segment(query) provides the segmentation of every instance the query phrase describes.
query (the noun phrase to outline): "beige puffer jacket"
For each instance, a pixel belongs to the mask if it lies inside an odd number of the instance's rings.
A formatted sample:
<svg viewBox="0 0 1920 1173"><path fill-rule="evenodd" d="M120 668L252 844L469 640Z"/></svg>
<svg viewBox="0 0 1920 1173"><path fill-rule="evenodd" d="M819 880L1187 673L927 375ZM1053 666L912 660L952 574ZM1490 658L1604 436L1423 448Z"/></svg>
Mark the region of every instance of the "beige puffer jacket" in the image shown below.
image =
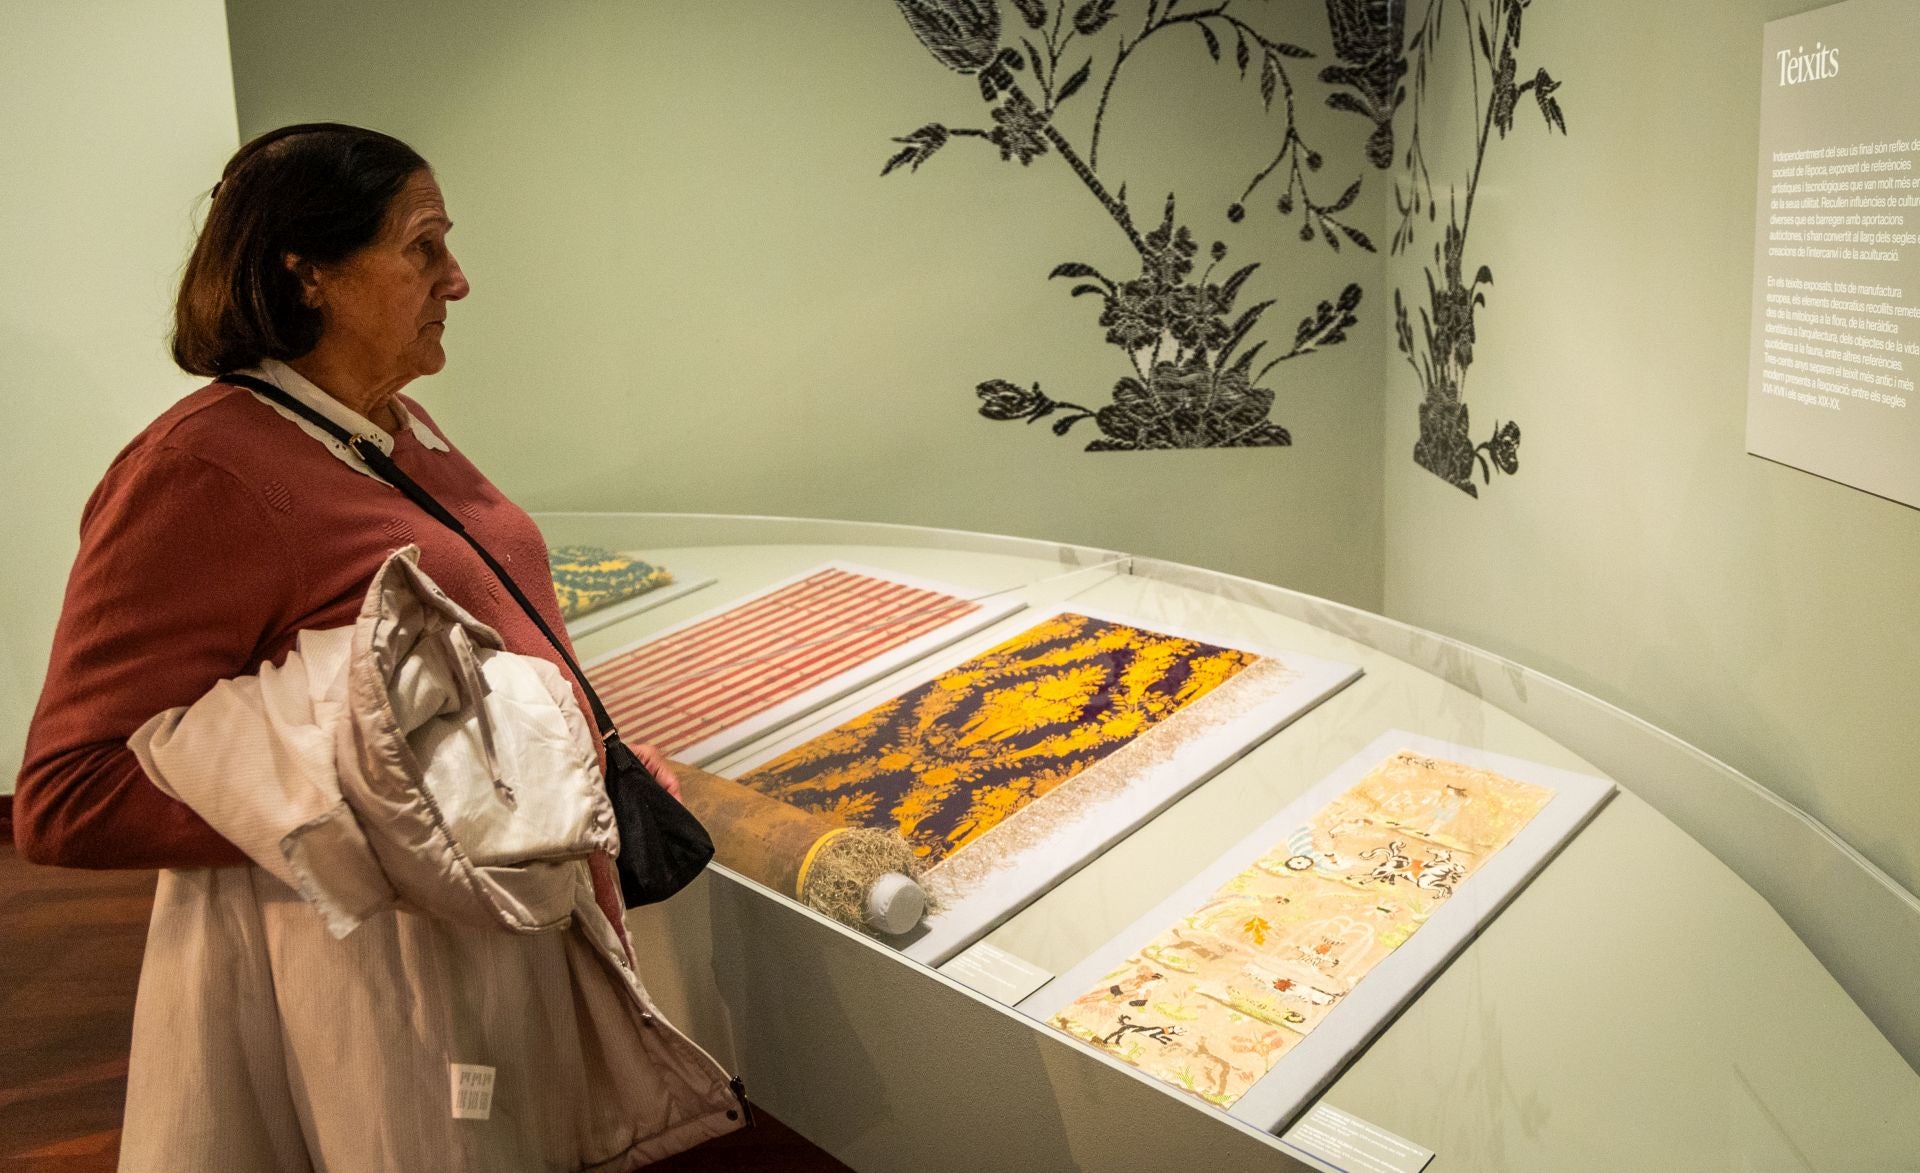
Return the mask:
<svg viewBox="0 0 1920 1173"><path fill-rule="evenodd" d="M740 1126L741 1109L724 1070L655 1012L616 932L594 901L586 857L618 842L587 725L562 675L545 660L500 651L499 636L448 599L419 568L414 547L393 554L376 574L355 627L303 634L284 664L220 684L192 706L157 715L129 741L155 784L185 801L256 861L254 867L161 872L136 1008L121 1170L205 1173L630 1170Z"/></svg>

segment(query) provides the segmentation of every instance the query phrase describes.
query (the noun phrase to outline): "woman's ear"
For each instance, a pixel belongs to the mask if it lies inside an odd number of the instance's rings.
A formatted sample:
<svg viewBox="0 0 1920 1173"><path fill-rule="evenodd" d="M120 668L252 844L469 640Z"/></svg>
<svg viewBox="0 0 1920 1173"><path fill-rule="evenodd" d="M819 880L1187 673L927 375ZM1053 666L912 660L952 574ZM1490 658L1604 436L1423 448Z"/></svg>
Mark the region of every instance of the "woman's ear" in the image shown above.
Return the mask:
<svg viewBox="0 0 1920 1173"><path fill-rule="evenodd" d="M322 305L319 276L316 266L293 253L285 253L283 257L283 263L290 272L294 274L300 285L303 304L310 308L319 309Z"/></svg>

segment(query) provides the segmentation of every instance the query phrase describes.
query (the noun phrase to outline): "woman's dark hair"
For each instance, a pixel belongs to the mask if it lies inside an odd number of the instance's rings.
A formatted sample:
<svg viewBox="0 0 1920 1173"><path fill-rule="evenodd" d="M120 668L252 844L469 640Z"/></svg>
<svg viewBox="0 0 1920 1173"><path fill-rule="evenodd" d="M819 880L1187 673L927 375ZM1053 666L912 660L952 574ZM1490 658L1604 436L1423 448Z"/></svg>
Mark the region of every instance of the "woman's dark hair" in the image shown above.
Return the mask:
<svg viewBox="0 0 1920 1173"><path fill-rule="evenodd" d="M288 126L262 134L242 146L227 164L213 194L210 210L185 270L176 303L172 353L177 364L190 373L210 376L257 365L267 358L286 360L307 355L319 341L324 327L321 312L303 303L300 279L286 265L287 254L321 265L336 264L376 240L393 200L413 175L428 168L424 159L404 142L379 132L332 122Z"/></svg>

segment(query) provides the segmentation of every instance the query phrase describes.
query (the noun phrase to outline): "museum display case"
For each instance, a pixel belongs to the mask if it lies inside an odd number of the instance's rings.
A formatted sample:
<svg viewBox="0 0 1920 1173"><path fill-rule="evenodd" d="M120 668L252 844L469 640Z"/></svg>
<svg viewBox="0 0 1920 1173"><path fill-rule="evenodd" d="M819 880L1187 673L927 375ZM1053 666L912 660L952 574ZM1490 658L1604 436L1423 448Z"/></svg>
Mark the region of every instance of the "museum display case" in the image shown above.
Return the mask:
<svg viewBox="0 0 1920 1173"><path fill-rule="evenodd" d="M796 519L662 514L540 514L549 542L611 550L702 586L575 633L581 656L629 732L709 775L820 819L904 838L932 907L912 930L829 915L722 865L670 902L630 914L645 978L666 1013L741 1072L757 1101L856 1168L1320 1167L1345 1127L1435 1153L1430 1168L1823 1168L1821 1153L1845 1153L1847 1168L1900 1168L1920 1138L1920 1080L1911 1068L1920 1013L1902 991L1920 948L1920 909L1816 823L1681 741L1530 669L1362 611L1238 578L1108 550L924 528Z"/></svg>
<svg viewBox="0 0 1920 1173"><path fill-rule="evenodd" d="M743 1076L754 1100L855 1169L1920 1170L1920 685L1917 360L1920 183L1910 75L1920 7L1900 0L1666 2L1118 0L735 0L725 5L166 1L104 21L46 4L12 38L17 121L7 374L16 542L3 621L15 686L3 730L22 772L21 860L78 826L81 865L212 859L129 853L153 798L126 767L54 804L26 778L41 669L65 660L61 632L107 630L63 618L79 523L101 533L96 486L140 429L201 384L170 366L164 336L195 234L236 197L221 162L257 136L320 117L397 135L432 165L463 276L432 313L447 365L405 386L423 424L488 481L482 519L536 508L568 631L624 735L670 756L720 860L674 899L628 917L658 1010ZM126 533L165 538L171 512L216 522L221 553L245 552L245 519L300 526L318 497L277 464L234 518L140 493ZM65 1058L74 992L42 975L6 991ZM399 501L372 519L381 549L448 536ZM442 587L476 613L506 599L453 565ZM542 550L526 530L500 554L537 578ZM93 1081L56 1094L118 1117ZM198 565L188 602L233 582ZM319 614L289 595L273 623Z"/></svg>

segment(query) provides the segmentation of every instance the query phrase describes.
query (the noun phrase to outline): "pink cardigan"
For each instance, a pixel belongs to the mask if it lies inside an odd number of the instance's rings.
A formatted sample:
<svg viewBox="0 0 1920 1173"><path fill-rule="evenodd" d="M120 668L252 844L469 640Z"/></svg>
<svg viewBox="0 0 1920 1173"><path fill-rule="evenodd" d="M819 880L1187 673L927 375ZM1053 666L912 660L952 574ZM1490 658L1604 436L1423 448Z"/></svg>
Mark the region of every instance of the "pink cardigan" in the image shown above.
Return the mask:
<svg viewBox="0 0 1920 1173"><path fill-rule="evenodd" d="M114 460L82 512L80 541L14 798L14 836L23 857L37 863L96 868L220 867L247 864L247 858L187 808L150 784L125 742L154 713L196 701L218 680L254 671L262 661L280 662L302 629L352 625L371 574L393 549L412 543L422 548L421 565L452 598L502 635L508 650L562 662L473 551L397 491L343 463L318 442L243 389L216 382L182 399L134 439ZM545 542L535 524L456 449L430 451L403 426L394 435L394 461L453 512L507 568L556 633L565 631L550 582ZM613 862L602 855L592 867L597 901L615 926L623 925ZM440 432L421 408L403 397L404 408Z"/></svg>

